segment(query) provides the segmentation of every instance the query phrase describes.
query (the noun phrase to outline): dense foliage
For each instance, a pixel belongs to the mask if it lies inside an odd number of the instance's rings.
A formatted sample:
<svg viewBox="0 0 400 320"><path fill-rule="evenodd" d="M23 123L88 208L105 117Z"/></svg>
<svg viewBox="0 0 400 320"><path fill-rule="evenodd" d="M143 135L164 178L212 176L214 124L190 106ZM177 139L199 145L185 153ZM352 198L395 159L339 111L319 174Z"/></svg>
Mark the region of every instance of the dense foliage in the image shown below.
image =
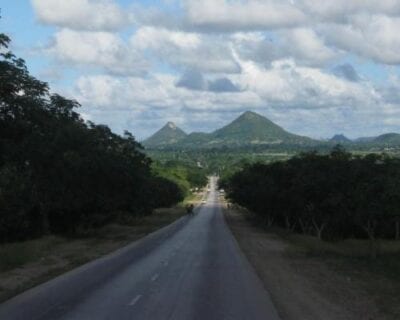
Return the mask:
<svg viewBox="0 0 400 320"><path fill-rule="evenodd" d="M128 131L122 137L113 133L107 126L84 122L75 110L80 105L75 101L69 100L59 95L50 93L48 85L36 79L30 75L23 60L17 58L7 49L10 39L1 33L0 38L0 241L19 240L41 235L48 232L73 233L80 228L96 227L116 218L115 212L127 212L131 215L148 214L156 207L169 206L182 200L182 192L174 182L152 175L150 159L144 154L141 146Z"/></svg>
<svg viewBox="0 0 400 320"><path fill-rule="evenodd" d="M183 151L175 150L150 150L146 149L146 153L153 159L162 164L175 163L179 163L186 167L195 167L201 166L203 172L209 175L214 174L221 176L230 175L242 168L245 164L261 162L264 163L269 163L275 161L287 160L296 154L283 151L279 151L277 152L272 150L260 151L253 148L220 148L218 149L188 150Z"/></svg>
<svg viewBox="0 0 400 320"><path fill-rule="evenodd" d="M399 238L400 209L400 160L383 155L370 155L363 157L353 156L338 145L328 155L320 155L314 152L301 154L287 161L268 164L251 164L235 174L224 182L222 186L227 189L229 198L234 202L249 209L257 215L263 223L270 225L275 224L298 232L314 234L321 238L332 239L341 239L353 237L369 237L372 241L378 237L393 238Z"/></svg>
<svg viewBox="0 0 400 320"><path fill-rule="evenodd" d="M207 174L206 170L193 164L189 164L179 161L170 160L164 163L154 162L152 167L153 171L156 175L164 178L174 182L178 185L185 196L189 195L192 189L205 187L208 181Z"/></svg>

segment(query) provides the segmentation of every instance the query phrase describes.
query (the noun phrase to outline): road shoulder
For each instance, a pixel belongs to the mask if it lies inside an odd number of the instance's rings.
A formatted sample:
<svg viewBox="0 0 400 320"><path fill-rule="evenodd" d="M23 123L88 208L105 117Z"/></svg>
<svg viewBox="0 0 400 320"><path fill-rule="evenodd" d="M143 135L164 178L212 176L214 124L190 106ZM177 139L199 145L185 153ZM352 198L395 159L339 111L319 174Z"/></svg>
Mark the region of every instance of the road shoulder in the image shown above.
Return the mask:
<svg viewBox="0 0 400 320"><path fill-rule="evenodd" d="M0 245L0 254L3 258L0 264L0 303L16 295L65 273L78 267L114 252L172 223L186 214L183 206L165 209L159 209L153 214L140 219L131 225L112 224L93 231L85 236L73 238L66 238L58 236L48 236L33 240L17 243Z"/></svg>
<svg viewBox="0 0 400 320"><path fill-rule="evenodd" d="M234 210L225 209L224 214L227 222L241 248L260 277L269 292L282 320L297 320L301 319L314 320L339 320L343 319L356 320L388 319L380 313L373 299L356 282L342 274L337 272L322 260L318 258L313 258L294 251L291 244L283 239L278 235L253 226L250 221L246 220L242 214Z"/></svg>

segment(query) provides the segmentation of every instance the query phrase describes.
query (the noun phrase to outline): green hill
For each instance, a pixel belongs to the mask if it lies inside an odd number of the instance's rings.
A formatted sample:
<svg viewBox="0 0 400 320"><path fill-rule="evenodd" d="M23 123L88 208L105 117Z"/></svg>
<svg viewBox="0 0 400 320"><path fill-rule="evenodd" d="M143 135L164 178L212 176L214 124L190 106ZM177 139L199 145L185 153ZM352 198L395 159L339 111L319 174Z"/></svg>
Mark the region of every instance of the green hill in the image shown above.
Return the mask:
<svg viewBox="0 0 400 320"><path fill-rule="evenodd" d="M179 139L172 139L168 138L171 134L171 128L163 128L143 143L149 147L156 148L168 146L179 149L183 149L223 147L239 147L261 145L292 144L295 145L308 145L317 143L318 141L305 137L293 134L288 132L268 119L254 112L247 111L232 122L225 126L211 133L206 133L196 132L184 136L179 134Z"/></svg>
<svg viewBox="0 0 400 320"><path fill-rule="evenodd" d="M224 127L213 132L211 144L238 145L248 145L271 144L291 143L298 144L306 143L313 141L309 138L308 138L292 134L288 132L268 119L254 112L247 111L232 122Z"/></svg>
<svg viewBox="0 0 400 320"><path fill-rule="evenodd" d="M187 136L187 134L172 122L168 122L166 125L147 139L143 141L143 145L147 147L154 148L160 148L168 146L173 145L179 142Z"/></svg>
<svg viewBox="0 0 400 320"><path fill-rule="evenodd" d="M377 137L373 140L373 143L385 144L392 145L400 145L400 134L396 133L386 133L388 134L383 134Z"/></svg>
<svg viewBox="0 0 400 320"><path fill-rule="evenodd" d="M370 137L364 137L356 139L354 142L361 146L380 147L396 147L400 146L400 134L396 133L387 133L378 136Z"/></svg>
<svg viewBox="0 0 400 320"><path fill-rule="evenodd" d="M178 147L197 148L201 148L209 142L211 138L209 133L197 132L193 132L188 135L178 143Z"/></svg>
<svg viewBox="0 0 400 320"><path fill-rule="evenodd" d="M333 143L340 143L366 149L373 147L375 148L386 147L396 147L400 146L400 134L396 133L388 133L376 137L360 138L353 141L342 135L336 135L331 139L327 141L314 140L310 138L290 133L271 121L265 117L254 112L247 111L225 126L210 133L196 132L187 134L170 121L162 128L149 138L142 143L149 149L194 149L227 148L245 148L249 147L254 148L283 148L294 149L311 148L331 145Z"/></svg>
<svg viewBox="0 0 400 320"><path fill-rule="evenodd" d="M329 141L333 143L351 143L352 141L344 135L342 134L337 134L333 136Z"/></svg>

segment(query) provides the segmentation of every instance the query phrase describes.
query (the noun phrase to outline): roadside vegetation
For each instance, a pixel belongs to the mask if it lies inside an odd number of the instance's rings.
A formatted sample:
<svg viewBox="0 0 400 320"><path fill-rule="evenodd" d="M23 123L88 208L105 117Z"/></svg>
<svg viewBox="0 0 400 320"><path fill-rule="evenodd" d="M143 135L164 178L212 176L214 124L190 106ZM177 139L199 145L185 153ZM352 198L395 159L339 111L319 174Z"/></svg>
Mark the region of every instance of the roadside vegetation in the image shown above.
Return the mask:
<svg viewBox="0 0 400 320"><path fill-rule="evenodd" d="M170 160L163 163L159 161L154 161L152 165L152 170L155 175L172 181L177 184L185 197L190 197L192 193L197 191L206 186L208 182L206 171L194 164L190 164L179 161Z"/></svg>
<svg viewBox="0 0 400 320"><path fill-rule="evenodd" d="M93 260L131 243L158 229L171 223L187 213L182 205L170 208L156 209L152 215L138 216L123 225L114 223L88 231L84 236L70 238L60 235L48 235L35 239L17 242L0 244L0 302L28 289L87 262Z"/></svg>
<svg viewBox="0 0 400 320"><path fill-rule="evenodd" d="M0 301L91 260L113 251L166 225L181 217L186 212L182 202L187 199L195 203L201 198L200 189L207 184L206 172L200 168L186 164L153 162L145 153L143 148L128 131L121 136L116 134L106 126L84 121L78 113L79 103L51 92L47 84L31 76L23 60L16 57L8 49L11 40L4 34L0 35Z"/></svg>
<svg viewBox="0 0 400 320"><path fill-rule="evenodd" d="M381 154L372 154L362 157L346 152L342 147L336 146L330 154L322 155L315 152L303 153L287 161L268 164L250 164L220 184L227 190L228 199L252 211L260 223L266 226L279 226L298 233L316 236L320 239L333 240L340 240L352 238L369 239L371 256L375 257L379 252L378 239L387 239L400 240L400 160Z"/></svg>
<svg viewBox="0 0 400 320"><path fill-rule="evenodd" d="M369 317L375 319L388 319L395 320L400 318L400 299L398 295L400 291L400 241L385 239L378 240L377 247L378 255L376 259L371 259L371 251L370 242L366 239L347 239L333 242L331 241L320 241L315 237L284 232L276 231L285 240L291 245L287 250L288 256L294 259L302 259L305 264L314 261L325 264L332 271L346 279L350 286L356 286L371 300L382 315L379 317ZM340 288L341 292L347 289L345 285ZM354 299L359 298L356 295Z"/></svg>
<svg viewBox="0 0 400 320"><path fill-rule="evenodd" d="M210 149L188 150L182 151L176 150L157 150L153 149L144 151L157 163L167 164L170 163L178 163L181 165L193 168L194 167L201 167L203 172L208 175L216 174L221 177L225 177L230 176L245 166L245 165L257 163L268 163L286 160L295 155L295 152L291 151L275 150L259 150L251 148L236 148L222 148Z"/></svg>
<svg viewBox="0 0 400 320"><path fill-rule="evenodd" d="M344 148L338 145L328 153L306 152L280 162L248 164L220 181L220 187L225 189L229 201L228 220L243 249L271 290L277 304L281 304L284 319L297 319L301 312L311 312L303 318L312 318L313 312L324 314L332 302L332 312L336 310L348 314L350 319L398 319L400 315L398 292L400 288L399 270L400 266L400 158L388 154L347 152ZM305 286L309 286L309 296L314 299L303 299ZM280 289L283 282L293 286L284 292ZM286 304L279 301L299 301L303 305ZM287 264L290 268L284 272L280 271L282 264ZM275 268L273 262L276 257L277 249L280 253ZM245 217L251 228L239 216ZM344 315L330 317L336 320ZM294 276L288 280L288 272Z"/></svg>
<svg viewBox="0 0 400 320"><path fill-rule="evenodd" d="M385 239L379 240L380 253L378 259L370 259L370 245L368 239L348 239L332 241L321 241L315 236L292 232L281 227L274 226L268 227L260 222L254 214L243 208L236 206L231 206L225 212L226 220L242 249L267 287L278 310L282 320L313 319L335 320L342 319L362 320L366 319L395 320L400 318L400 299L398 295L400 288L400 241Z"/></svg>
<svg viewBox="0 0 400 320"><path fill-rule="evenodd" d="M19 241L38 237L48 234L64 234L72 235L111 223L133 219L151 214L154 209L161 207L169 207L183 200L185 191L172 181L152 172L150 158L144 154L142 146L136 141L131 133L125 132L123 136L116 135L106 126L84 121L76 111L80 104L51 92L47 84L31 76L23 60L16 57L8 49L10 40L5 34L0 34L0 227L0 242Z"/></svg>

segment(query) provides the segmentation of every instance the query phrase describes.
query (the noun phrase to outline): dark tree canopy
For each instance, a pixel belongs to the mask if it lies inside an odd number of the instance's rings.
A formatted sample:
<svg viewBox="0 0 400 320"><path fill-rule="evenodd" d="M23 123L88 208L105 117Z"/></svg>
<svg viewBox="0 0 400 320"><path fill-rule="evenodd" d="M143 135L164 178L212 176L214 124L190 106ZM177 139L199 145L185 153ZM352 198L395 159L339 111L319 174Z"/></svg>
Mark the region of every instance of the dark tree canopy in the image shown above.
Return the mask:
<svg viewBox="0 0 400 320"><path fill-rule="evenodd" d="M304 153L285 162L277 162L270 164L256 164L247 166L223 183L227 190L229 198L234 202L251 210L265 223L274 223L298 232L309 233L328 239L340 239L352 237L367 237L373 240L377 237L384 237L388 238L399 237L400 209L400 160L382 155L371 154L365 157L355 157L345 151L342 147L337 146L327 155L320 155L314 152Z"/></svg>
<svg viewBox="0 0 400 320"><path fill-rule="evenodd" d="M122 136L114 134L107 126L84 122L76 110L81 105L77 102L49 92L49 85L30 76L24 61L7 51L10 40L6 35L0 33L0 241L19 240L41 235L48 232L65 233L73 233L80 228L89 228L102 225L116 218L115 212L125 212L130 215L148 214L155 208L162 206L170 206L182 200L182 192L173 182L153 176L150 167L151 161L142 151L142 147L128 131Z"/></svg>

